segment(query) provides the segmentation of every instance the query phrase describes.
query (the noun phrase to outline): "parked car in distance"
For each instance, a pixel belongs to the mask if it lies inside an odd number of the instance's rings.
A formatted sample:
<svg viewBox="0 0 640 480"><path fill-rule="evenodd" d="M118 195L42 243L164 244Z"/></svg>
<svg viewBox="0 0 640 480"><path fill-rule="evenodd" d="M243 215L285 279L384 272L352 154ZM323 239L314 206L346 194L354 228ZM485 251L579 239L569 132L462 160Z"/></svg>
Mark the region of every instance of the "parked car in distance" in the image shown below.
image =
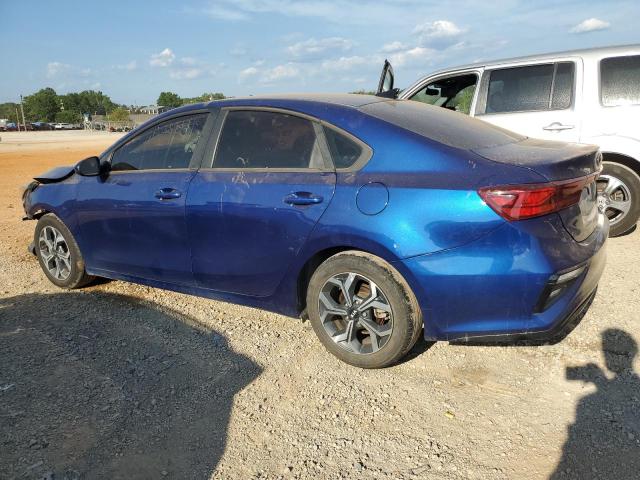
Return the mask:
<svg viewBox="0 0 640 480"><path fill-rule="evenodd" d="M53 129L56 130L68 130L73 129L73 125L69 123L65 123L59 122L53 124Z"/></svg>
<svg viewBox="0 0 640 480"><path fill-rule="evenodd" d="M390 100L366 95L299 95L225 100L182 107L158 116L124 136L99 157L86 158L74 167L60 167L36 178L22 196L27 219L37 219L32 247L47 278L60 288L80 288L97 276L124 280L260 308L295 317L309 318L323 346L345 362L365 368L383 367L398 361L412 348L423 330L428 340L487 340L526 338L555 342L578 321L591 303L604 265L608 223L597 207L595 180L602 165L597 147L532 140L480 121L418 102Z"/></svg>
<svg viewBox="0 0 640 480"><path fill-rule="evenodd" d="M386 62L377 92L383 95L424 102L460 112L533 138L592 144L598 145L603 153L603 172L598 181L599 201L611 223L611 236L621 235L634 228L640 216L640 89L640 45L625 46L553 53L479 63L437 71L420 79L400 93L394 89L393 71Z"/></svg>
<svg viewBox="0 0 640 480"><path fill-rule="evenodd" d="M31 123L32 128L37 131L46 130L52 130L52 128L50 124L45 122L33 122L34 123Z"/></svg>

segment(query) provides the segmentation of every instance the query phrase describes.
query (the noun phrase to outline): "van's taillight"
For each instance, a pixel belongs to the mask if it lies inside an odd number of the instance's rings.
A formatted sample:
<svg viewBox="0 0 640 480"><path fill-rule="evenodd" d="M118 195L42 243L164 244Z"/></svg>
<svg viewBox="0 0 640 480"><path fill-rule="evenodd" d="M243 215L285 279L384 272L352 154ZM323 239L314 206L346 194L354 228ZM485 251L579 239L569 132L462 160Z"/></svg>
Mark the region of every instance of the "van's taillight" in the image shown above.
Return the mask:
<svg viewBox="0 0 640 480"><path fill-rule="evenodd" d="M508 220L520 220L544 215L558 211L579 203L584 187L595 181L599 173L587 176L564 181L534 184L512 185L481 188L478 193L483 200L497 213Z"/></svg>

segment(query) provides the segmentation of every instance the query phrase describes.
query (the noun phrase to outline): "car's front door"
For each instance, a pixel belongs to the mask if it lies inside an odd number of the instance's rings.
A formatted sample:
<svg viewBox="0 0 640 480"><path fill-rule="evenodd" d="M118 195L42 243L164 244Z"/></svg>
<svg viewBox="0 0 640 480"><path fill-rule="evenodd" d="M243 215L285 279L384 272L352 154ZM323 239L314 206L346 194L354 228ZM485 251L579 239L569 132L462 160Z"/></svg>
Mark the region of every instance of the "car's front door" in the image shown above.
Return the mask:
<svg viewBox="0 0 640 480"><path fill-rule="evenodd" d="M78 213L83 251L89 271L96 273L125 275L177 284L192 284L191 260L185 220L185 202L190 182L195 173L194 164L198 163L206 142L202 138L205 134L209 114L205 112L174 117L146 129L115 150L110 157L111 170L106 177L83 177L78 186Z"/></svg>
<svg viewBox="0 0 640 480"><path fill-rule="evenodd" d="M514 66L487 69L484 73L480 92L475 112L477 118L530 137L571 142L578 142L580 137L580 116L578 110L581 91L574 86L581 84L582 66L581 62L576 60L567 60L554 63Z"/></svg>
<svg viewBox="0 0 640 480"><path fill-rule="evenodd" d="M219 136L213 160L205 161L192 182L187 201L187 222L191 240L194 276L199 286L217 291L254 296L270 296L284 276L289 265L302 246L332 198L335 186L335 173L322 142L322 134L318 124L312 120L289 112L257 109L224 109L219 121Z"/></svg>

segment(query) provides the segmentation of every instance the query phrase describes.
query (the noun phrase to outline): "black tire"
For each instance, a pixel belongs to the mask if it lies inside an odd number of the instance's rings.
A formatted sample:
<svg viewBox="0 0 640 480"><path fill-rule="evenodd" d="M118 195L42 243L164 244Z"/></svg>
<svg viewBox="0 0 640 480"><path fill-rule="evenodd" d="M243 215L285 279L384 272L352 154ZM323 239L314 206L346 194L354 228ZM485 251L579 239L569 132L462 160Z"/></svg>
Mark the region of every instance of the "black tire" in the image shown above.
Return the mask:
<svg viewBox="0 0 640 480"><path fill-rule="evenodd" d="M623 215L618 214L611 219L610 231L609 236L614 237L622 235L633 229L640 217L640 177L630 168L618 163L608 162L603 162L603 169L601 178L610 177L616 178L624 184L624 188L619 188L614 194L620 198L628 196L631 203L630 209ZM615 210L608 209L609 216L616 213ZM602 185L602 180L598 183Z"/></svg>
<svg viewBox="0 0 640 480"><path fill-rule="evenodd" d="M351 365L363 368L383 368L394 364L407 354L419 338L423 324L422 314L414 294L399 272L381 258L360 251L345 251L331 257L319 266L312 276L307 291L307 309L313 329L324 347L341 360ZM326 329L321 319L320 295L330 279L337 275L347 275L352 273L374 282L391 311L392 325L391 332L377 351L362 353L351 351L337 343ZM349 316L333 315L329 318L337 318L339 322L347 323ZM373 309L370 309L370 318L378 320ZM368 333L361 327L360 332Z"/></svg>
<svg viewBox="0 0 640 480"><path fill-rule="evenodd" d="M78 246L72 234L63 222L55 214L46 214L39 219L35 229L34 238L35 252L41 267L48 279L57 286L66 289L73 289L85 286L91 282L95 277L86 274L84 260ZM47 266L44 256L44 251L48 251L49 248L44 240L41 243L41 233L47 228L46 234L53 232L58 232L61 236L65 243L59 242L55 249L58 257L50 260L49 266ZM58 276L54 275L50 270L51 265L64 265L63 272ZM66 261L61 258L64 256Z"/></svg>

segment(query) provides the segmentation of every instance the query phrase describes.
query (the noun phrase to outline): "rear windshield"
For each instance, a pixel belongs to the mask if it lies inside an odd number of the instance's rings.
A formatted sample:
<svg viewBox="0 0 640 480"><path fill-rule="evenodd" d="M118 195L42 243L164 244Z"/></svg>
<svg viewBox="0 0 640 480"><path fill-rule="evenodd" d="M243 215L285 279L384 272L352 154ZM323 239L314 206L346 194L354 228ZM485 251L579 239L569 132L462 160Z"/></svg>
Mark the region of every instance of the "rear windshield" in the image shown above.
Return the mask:
<svg viewBox="0 0 640 480"><path fill-rule="evenodd" d="M517 142L527 138L516 133L510 131L447 109L408 100L398 100L371 104L361 107L361 111L437 142L456 148L471 150Z"/></svg>

